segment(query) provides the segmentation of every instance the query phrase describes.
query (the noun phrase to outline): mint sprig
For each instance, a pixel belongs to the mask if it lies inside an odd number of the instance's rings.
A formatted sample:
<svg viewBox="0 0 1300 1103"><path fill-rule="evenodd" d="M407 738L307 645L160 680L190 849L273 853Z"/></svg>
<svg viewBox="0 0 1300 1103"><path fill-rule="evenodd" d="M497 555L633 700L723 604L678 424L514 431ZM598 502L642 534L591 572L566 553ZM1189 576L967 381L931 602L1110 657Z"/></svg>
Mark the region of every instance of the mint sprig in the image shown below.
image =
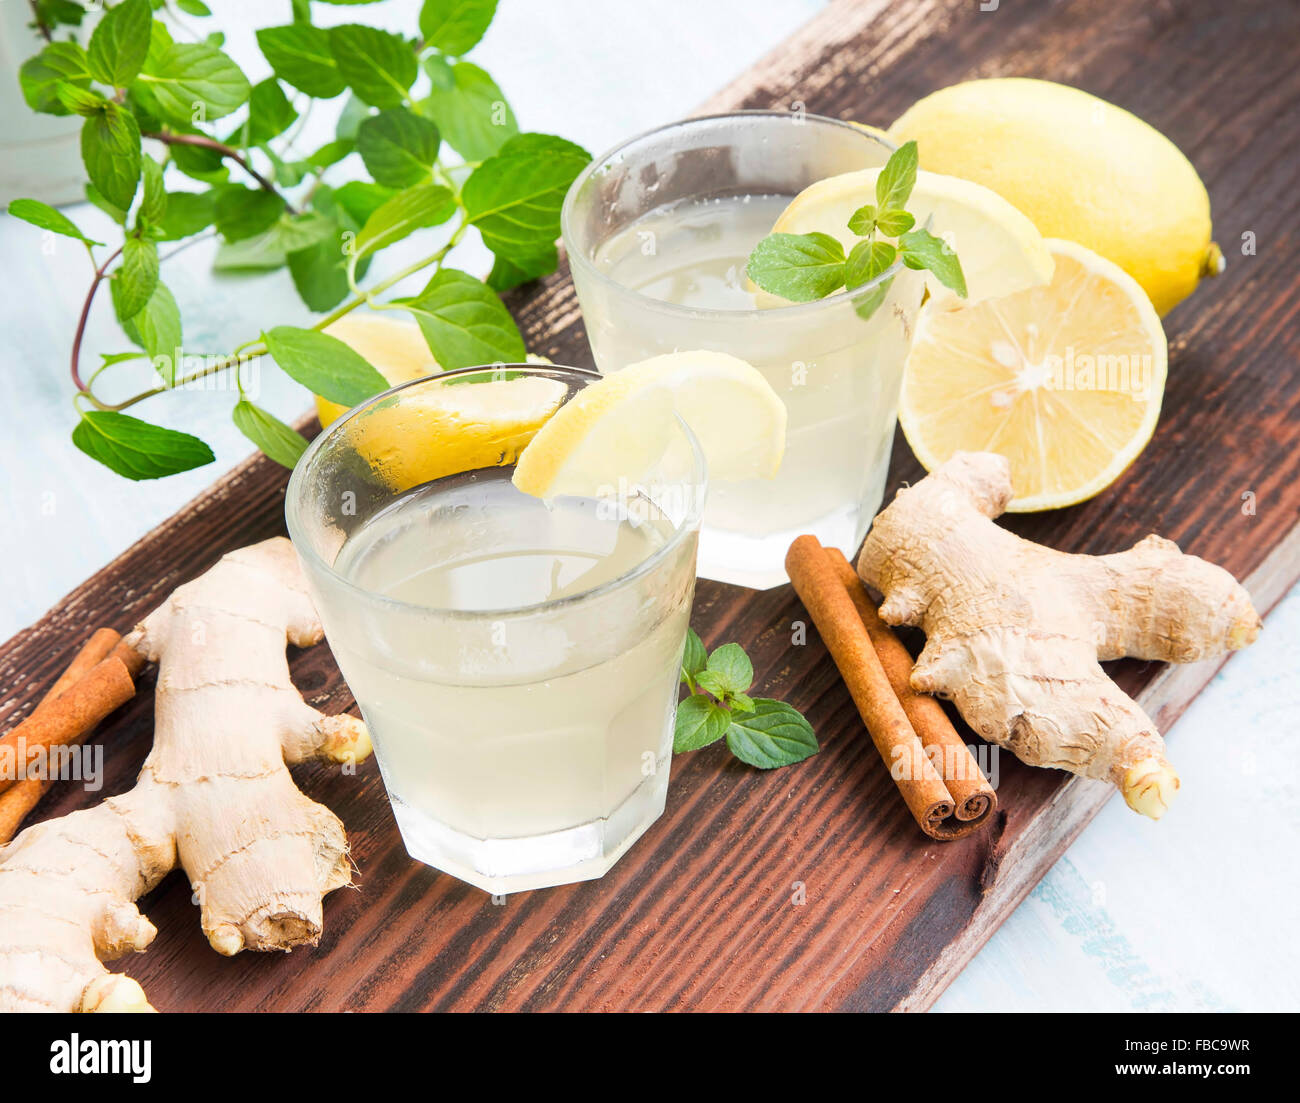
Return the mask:
<svg viewBox="0 0 1300 1103"><path fill-rule="evenodd" d="M916 182L918 160L917 143L910 140L894 152L877 177L875 202L863 205L850 216L846 227L860 239L847 253L838 239L820 231L804 234L773 233L759 242L751 253L746 274L762 290L797 303L816 301L845 288L851 291L866 284L888 271L900 257L908 268L929 270L943 285L964 298L968 292L959 260L952 248L925 228L916 228L916 217L905 209ZM889 277L853 301L857 314L868 319L885 299L894 277Z"/></svg>
<svg viewBox="0 0 1300 1103"><path fill-rule="evenodd" d="M747 695L754 679L753 665L740 644L726 643L709 654L696 631L689 629L680 676L691 694L678 705L674 736L674 752L679 753L701 749L724 738L733 755L750 765L766 770L796 763L818 752L819 747L812 727L801 713L786 702Z"/></svg>

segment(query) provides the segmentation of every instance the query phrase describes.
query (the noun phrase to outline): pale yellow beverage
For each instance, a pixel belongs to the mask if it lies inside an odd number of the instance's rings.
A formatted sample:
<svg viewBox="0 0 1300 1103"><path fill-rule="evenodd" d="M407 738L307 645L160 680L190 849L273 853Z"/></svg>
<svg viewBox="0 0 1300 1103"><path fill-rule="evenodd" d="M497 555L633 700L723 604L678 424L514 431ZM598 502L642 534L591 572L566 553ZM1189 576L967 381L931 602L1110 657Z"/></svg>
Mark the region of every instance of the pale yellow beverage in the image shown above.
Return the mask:
<svg viewBox="0 0 1300 1103"><path fill-rule="evenodd" d="M290 488L290 523L336 660L366 719L399 827L411 855L495 894L600 877L664 810L681 658L692 599L702 461L686 447L692 491L664 507L638 486L627 500L560 496L548 502L517 490L509 463L446 474L407 489L388 486L375 474L365 406L301 463ZM391 425L392 401L409 406L413 432L436 390L442 424L466 425L445 415L457 399L479 419L488 408L479 387L510 388L510 382L457 382L449 377L410 384L373 404L376 426ZM525 371L579 387L595 376L549 366ZM429 439L431 461L439 439L457 445L439 429ZM418 440L403 434L408 459Z"/></svg>
<svg viewBox="0 0 1300 1103"><path fill-rule="evenodd" d="M922 274L898 266L884 299L867 319L857 310L861 297L844 293L813 303L790 305L767 296L761 303L744 276L749 255L797 193L824 176L883 164L890 149L856 128L830 120L758 112L682 122L633 140L597 160L571 190L565 207L565 240L596 366L609 373L660 353L705 348L731 354L757 366L789 410L786 451L777 477L712 485L700 542L700 575L763 589L786 582L784 556L793 538L808 532L852 555L883 496L902 372L923 290Z"/></svg>

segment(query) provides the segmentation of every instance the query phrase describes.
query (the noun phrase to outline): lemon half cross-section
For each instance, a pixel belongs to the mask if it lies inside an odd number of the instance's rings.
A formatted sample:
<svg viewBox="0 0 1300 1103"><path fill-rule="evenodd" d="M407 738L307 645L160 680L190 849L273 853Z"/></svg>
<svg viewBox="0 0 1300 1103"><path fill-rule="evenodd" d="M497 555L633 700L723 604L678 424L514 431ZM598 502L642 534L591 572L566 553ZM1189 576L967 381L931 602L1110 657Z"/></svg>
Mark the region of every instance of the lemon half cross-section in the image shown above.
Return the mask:
<svg viewBox="0 0 1300 1103"><path fill-rule="evenodd" d="M1014 494L1010 511L1033 511L1066 506L1091 498L1115 480L1147 445L1158 418L1166 376L1167 344L1158 316L1143 289L1117 265L1072 242L1047 239L1056 267L1051 284L977 304L932 299L922 310L905 373L899 411L900 424L913 451L928 470L933 470L958 451L992 451L1010 460Z"/></svg>
<svg viewBox="0 0 1300 1103"><path fill-rule="evenodd" d="M1027 217L994 191L969 181L919 170L907 207L919 227L926 227L952 245L962 266L970 303L1006 295L1051 280L1053 262L1041 235ZM847 226L852 215L862 206L876 203L876 183L880 167L829 177L812 184L793 199L772 228L774 233L801 234L820 231L837 239L847 252L859 239ZM926 279L933 296L948 294L933 276Z"/></svg>
<svg viewBox="0 0 1300 1103"><path fill-rule="evenodd" d="M520 455L512 481L521 491L544 499L566 494L595 497L622 478L634 483L643 479L668 448L677 414L690 426L704 455L711 480L732 481L775 476L784 452L787 408L760 371L739 358L713 351L684 351L653 357L606 376L580 390L543 425Z"/></svg>

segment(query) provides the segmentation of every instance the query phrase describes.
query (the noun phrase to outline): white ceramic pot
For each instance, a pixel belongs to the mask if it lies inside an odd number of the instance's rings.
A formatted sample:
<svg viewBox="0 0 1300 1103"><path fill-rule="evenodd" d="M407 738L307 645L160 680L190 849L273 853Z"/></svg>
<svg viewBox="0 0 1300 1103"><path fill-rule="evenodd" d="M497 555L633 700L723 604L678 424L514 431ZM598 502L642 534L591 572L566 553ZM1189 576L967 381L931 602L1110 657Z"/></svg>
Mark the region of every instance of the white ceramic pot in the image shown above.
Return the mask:
<svg viewBox="0 0 1300 1103"><path fill-rule="evenodd" d="M15 0L0 0L0 204L7 205L13 198L32 197L56 205L84 200L85 175L79 150L80 117L39 114L31 110L22 95L17 74L23 62L40 51L43 42L30 26L31 7ZM89 17L84 23L78 40L84 41L89 30Z"/></svg>

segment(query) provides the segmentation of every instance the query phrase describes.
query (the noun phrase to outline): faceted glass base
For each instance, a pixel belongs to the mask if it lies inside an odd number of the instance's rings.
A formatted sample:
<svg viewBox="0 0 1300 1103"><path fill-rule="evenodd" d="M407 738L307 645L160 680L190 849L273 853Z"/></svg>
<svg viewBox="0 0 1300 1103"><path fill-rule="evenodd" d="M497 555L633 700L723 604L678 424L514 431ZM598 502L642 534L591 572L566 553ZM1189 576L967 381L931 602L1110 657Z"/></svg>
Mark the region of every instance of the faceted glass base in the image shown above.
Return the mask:
<svg viewBox="0 0 1300 1103"><path fill-rule="evenodd" d="M455 830L419 812L396 797L392 799L393 810L407 850L412 857L490 893L499 895L601 878L664 811L669 777L669 763L664 760L610 816L560 831L523 838L480 839Z"/></svg>

